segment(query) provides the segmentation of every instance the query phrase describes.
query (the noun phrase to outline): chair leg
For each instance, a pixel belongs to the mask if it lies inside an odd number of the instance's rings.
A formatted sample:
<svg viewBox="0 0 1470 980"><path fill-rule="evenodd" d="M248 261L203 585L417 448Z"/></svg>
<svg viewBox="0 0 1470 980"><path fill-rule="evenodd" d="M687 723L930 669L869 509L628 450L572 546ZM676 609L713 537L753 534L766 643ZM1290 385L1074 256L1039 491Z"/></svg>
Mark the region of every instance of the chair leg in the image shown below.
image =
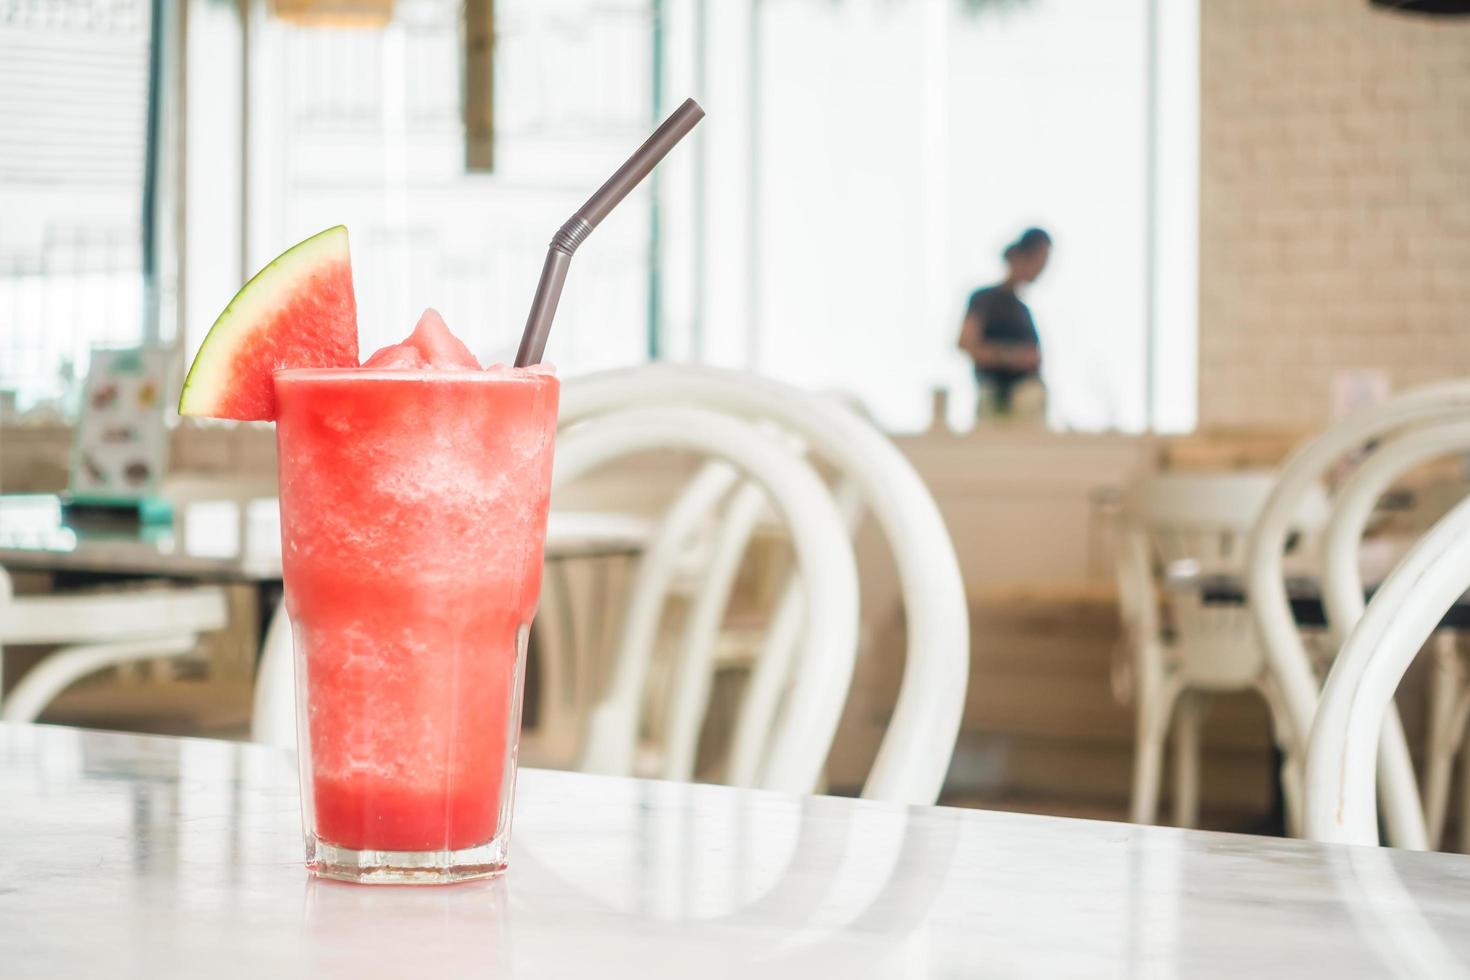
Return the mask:
<svg viewBox="0 0 1470 980"><path fill-rule="evenodd" d="M1411 850L1429 850L1429 844L1420 789L1401 720L1395 705L1390 701L1379 740L1377 772L1377 794L1383 827L1383 834L1389 846Z"/></svg>
<svg viewBox="0 0 1470 980"><path fill-rule="evenodd" d="M1470 854L1470 752L1463 752L1461 756L1459 783L1460 798L1459 803L1459 845L1458 850L1464 854Z"/></svg>
<svg viewBox="0 0 1470 980"><path fill-rule="evenodd" d="M1297 754L1291 721L1283 703L1279 692L1269 677L1265 677L1258 683L1258 689L1266 703L1271 721L1273 739L1281 753L1281 763L1279 775L1284 809L1284 823L1287 836L1300 838L1301 834L1302 793L1300 761Z"/></svg>
<svg viewBox="0 0 1470 980"><path fill-rule="evenodd" d="M1464 684L1463 669L1454 648L1455 634L1448 631L1440 631L1433 637L1434 653L1429 687L1424 806L1429 846L1438 849L1442 841L1454 761L1460 745L1459 733L1453 731L1455 708Z"/></svg>
<svg viewBox="0 0 1470 980"><path fill-rule="evenodd" d="M1135 823L1153 823L1158 814L1158 780L1164 764L1164 744L1150 735L1155 727L1149 714L1141 710L1138 714L1138 724L1133 745L1133 795L1127 818Z"/></svg>
<svg viewBox="0 0 1470 980"><path fill-rule="evenodd" d="M1467 730L1470 725L1470 684L1466 684L1463 673L1461 677L1462 686L1458 692L1450 717L1440 736L1450 748L1444 754L1451 760L1457 752L1462 760L1461 776L1461 795L1459 819L1460 825L1460 849L1462 853L1470 853L1470 751L1463 751Z"/></svg>
<svg viewBox="0 0 1470 980"><path fill-rule="evenodd" d="M1283 756L1279 775L1285 812L1284 816L1285 830L1288 837L1299 839L1303 837L1302 815L1303 809L1302 764L1291 752L1285 752Z"/></svg>
<svg viewBox="0 0 1470 980"><path fill-rule="evenodd" d="M1174 712L1171 743L1174 768L1173 808L1174 826L1193 829L1198 823L1201 743L1201 730L1207 705L1202 694L1186 692L1180 696Z"/></svg>
<svg viewBox="0 0 1470 980"><path fill-rule="evenodd" d="M294 749L297 745L296 666L291 624L284 602L280 601L273 613L263 639L259 665L256 672L251 725L251 737L254 742Z"/></svg>
<svg viewBox="0 0 1470 980"><path fill-rule="evenodd" d="M1163 760L1164 743L1175 702L1181 692L1181 685L1173 681L1160 684L1141 685L1137 704L1133 780L1130 811L1130 820L1135 823L1150 824L1156 822Z"/></svg>
<svg viewBox="0 0 1470 980"><path fill-rule="evenodd" d="M1130 813L1130 821L1140 824L1151 824L1156 821L1163 752L1162 740L1154 737L1153 733L1159 726L1153 724L1151 706L1140 705L1136 715L1136 728Z"/></svg>
<svg viewBox="0 0 1470 980"><path fill-rule="evenodd" d="M1453 752L1444 751L1437 743L1439 739L1433 738L1426 756L1424 804L1429 846L1437 850L1441 848L1448 807L1448 799L1455 756Z"/></svg>

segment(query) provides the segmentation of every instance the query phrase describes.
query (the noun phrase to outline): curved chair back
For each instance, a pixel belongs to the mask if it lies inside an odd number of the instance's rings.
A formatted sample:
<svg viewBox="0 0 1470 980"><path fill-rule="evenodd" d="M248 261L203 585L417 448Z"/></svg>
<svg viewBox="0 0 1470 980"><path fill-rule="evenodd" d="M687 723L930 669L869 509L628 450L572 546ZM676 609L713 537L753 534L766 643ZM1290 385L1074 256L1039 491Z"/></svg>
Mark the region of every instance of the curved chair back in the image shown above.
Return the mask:
<svg viewBox="0 0 1470 980"><path fill-rule="evenodd" d="M1407 668L1450 607L1470 588L1470 502L1468 498L1449 512L1410 551L1379 588L1339 652L1324 686L1307 747L1305 825L1307 836L1315 840L1370 845L1378 844L1375 774L1381 732L1385 729L1395 691Z"/></svg>
<svg viewBox="0 0 1470 980"><path fill-rule="evenodd" d="M912 466L889 440L855 413L835 400L742 372L659 364L581 377L568 382L562 394L562 422L567 424L635 406L697 406L773 425L798 437L815 457L851 483L864 508L872 514L890 544L897 563L907 621L907 652L897 704L863 793L866 797L918 803L933 803L942 785L959 727L968 676L969 623L963 585L953 547L933 499ZM777 777L768 770L763 781L770 782ZM774 752L770 763L785 765Z"/></svg>
<svg viewBox="0 0 1470 980"><path fill-rule="evenodd" d="M1340 646L1360 619L1367 604L1358 558L1366 527L1377 502L1399 477L1416 467L1443 455L1470 450L1470 414L1465 420L1426 424L1394 436L1380 447L1340 486L1323 540L1322 593L1332 644Z"/></svg>
<svg viewBox="0 0 1470 980"><path fill-rule="evenodd" d="M1339 459L1388 434L1408 427L1454 421L1470 415L1470 382L1452 382L1420 388L1360 412L1303 444L1291 456L1247 543L1246 588L1253 620L1293 729L1289 745L1304 746L1316 712L1319 687L1309 656L1292 615L1284 581L1282 562L1290 518L1307 488L1319 482ZM1399 846L1423 849L1428 842L1409 750L1395 711L1383 731L1383 751L1380 761L1390 838ZM1288 751L1287 767L1301 765Z"/></svg>
<svg viewBox="0 0 1470 980"><path fill-rule="evenodd" d="M696 452L731 465L757 486L742 487L717 543L712 563L732 580L737 565L725 552L743 549L759 507L768 500L791 536L809 603L801 661L788 694L793 707L784 726L773 737L773 763L765 785L790 792L811 792L817 784L846 699L856 653L858 613L856 563L842 520L826 488L809 464L780 443L740 418L696 408L656 407L615 410L586 420L559 433L552 487L561 487L622 456L666 450ZM583 769L621 774L631 771L637 744L640 708L650 666L647 646L614 664L609 695L594 708L587 729ZM693 747L708 695L713 645L697 644L682 653L675 669L672 727L677 738L672 744L689 746L666 761L676 779L693 776ZM690 622L693 627L723 612L723 603L696 603Z"/></svg>
<svg viewBox="0 0 1470 980"><path fill-rule="evenodd" d="M1364 533L1376 503L1401 475L1426 462L1447 454L1470 450L1470 420L1427 424L1395 435L1386 441L1341 485L1323 543L1322 593L1331 643L1339 649L1362 617L1366 604L1359 558ZM1431 681L1429 721L1422 786L1427 845L1437 847L1443 833L1447 809L1451 767L1465 729L1465 694L1455 688L1462 673L1452 648L1448 651L1448 663L1437 659Z"/></svg>

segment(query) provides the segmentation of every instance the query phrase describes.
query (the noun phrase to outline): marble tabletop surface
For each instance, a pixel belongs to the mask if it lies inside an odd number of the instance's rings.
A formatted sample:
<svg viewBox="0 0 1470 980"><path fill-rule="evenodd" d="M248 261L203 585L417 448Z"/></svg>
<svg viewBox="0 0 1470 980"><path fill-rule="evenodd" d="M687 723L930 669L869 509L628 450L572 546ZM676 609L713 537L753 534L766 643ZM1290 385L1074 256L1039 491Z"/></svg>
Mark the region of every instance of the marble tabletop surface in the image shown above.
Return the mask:
<svg viewBox="0 0 1470 980"><path fill-rule="evenodd" d="M510 872L501 880L435 888L353 886L310 879L302 868L294 766L287 754L260 746L0 724L0 975L22 977L295 977L759 978L1458 976L1470 965L1470 858L960 809L924 808L529 770L521 774Z"/></svg>
<svg viewBox="0 0 1470 980"><path fill-rule="evenodd" d="M69 520L62 512L61 499L53 494L0 494L0 567L29 570L66 571L259 582L280 581L281 575L279 507L274 496L226 496L193 498L176 502L171 523L140 527L85 520ZM591 557L639 553L652 532L648 519L619 513L552 511L545 550L548 559Z"/></svg>

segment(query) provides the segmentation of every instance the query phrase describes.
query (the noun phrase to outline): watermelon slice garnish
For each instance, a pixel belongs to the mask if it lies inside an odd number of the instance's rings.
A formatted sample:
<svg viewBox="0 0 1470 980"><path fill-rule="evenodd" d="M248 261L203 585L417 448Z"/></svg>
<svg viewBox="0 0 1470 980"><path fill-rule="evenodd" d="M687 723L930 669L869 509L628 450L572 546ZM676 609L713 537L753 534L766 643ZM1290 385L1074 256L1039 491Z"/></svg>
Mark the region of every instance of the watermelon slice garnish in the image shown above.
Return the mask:
<svg viewBox="0 0 1470 980"><path fill-rule="evenodd" d="M313 236L282 253L247 282L218 317L200 347L184 383L179 403L179 414L238 420L273 420L275 416L273 373L280 368L351 367L358 366L357 321L346 227L337 225Z"/></svg>

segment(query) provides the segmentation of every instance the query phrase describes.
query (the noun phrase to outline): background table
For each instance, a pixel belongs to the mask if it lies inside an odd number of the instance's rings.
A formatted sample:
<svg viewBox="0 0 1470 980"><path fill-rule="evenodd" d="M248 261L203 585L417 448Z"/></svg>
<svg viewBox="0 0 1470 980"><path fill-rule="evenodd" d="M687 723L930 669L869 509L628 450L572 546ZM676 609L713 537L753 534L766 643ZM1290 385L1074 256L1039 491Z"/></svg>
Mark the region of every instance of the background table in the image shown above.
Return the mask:
<svg viewBox="0 0 1470 980"><path fill-rule="evenodd" d="M221 678L250 680L254 675L258 653L280 599L282 577L279 508L275 496L249 495L223 496L230 484L218 483L175 501L171 523L146 526L113 521L67 519L60 497L52 494L0 495L0 569L48 573L52 587L63 589L144 578L231 586L245 604L232 618L230 641L211 667ZM545 556L549 572L543 592L546 608L533 634L534 652L528 678L528 724L536 723L543 655L596 657L602 651L617 600L613 583L643 550L653 530L647 517L609 512L553 511L549 517ZM568 564L587 566L581 570L589 586L575 594L568 580Z"/></svg>
<svg viewBox="0 0 1470 980"><path fill-rule="evenodd" d="M0 568L126 576L140 575L210 581L279 582L281 575L279 507L275 497L226 497L180 501L175 505L172 523L153 526L130 526L124 523L66 519L58 496L49 494L0 495ZM651 531L647 519L625 514L557 511L550 516L546 549L547 560L626 555L640 553Z"/></svg>
<svg viewBox="0 0 1470 980"><path fill-rule="evenodd" d="M1213 574L1195 575L1182 574L1169 576L1168 587L1199 591L1204 602L1219 605L1243 605L1247 600L1244 583L1240 576L1229 574ZM1320 580L1311 576L1289 576L1285 581L1288 600L1293 617L1298 625L1305 627L1325 627L1327 623ZM1447 629L1470 629L1470 592L1452 605L1440 622L1440 627ZM1378 585L1374 584L1365 588L1365 598L1370 599Z"/></svg>
<svg viewBox="0 0 1470 980"><path fill-rule="evenodd" d="M510 875L500 880L440 888L376 888L315 881L302 870L294 765L285 753L249 745L0 725L0 972L13 976L292 977L758 977L1301 976L1460 975L1470 961L1470 859L972 810L922 808L529 770L521 773Z"/></svg>

